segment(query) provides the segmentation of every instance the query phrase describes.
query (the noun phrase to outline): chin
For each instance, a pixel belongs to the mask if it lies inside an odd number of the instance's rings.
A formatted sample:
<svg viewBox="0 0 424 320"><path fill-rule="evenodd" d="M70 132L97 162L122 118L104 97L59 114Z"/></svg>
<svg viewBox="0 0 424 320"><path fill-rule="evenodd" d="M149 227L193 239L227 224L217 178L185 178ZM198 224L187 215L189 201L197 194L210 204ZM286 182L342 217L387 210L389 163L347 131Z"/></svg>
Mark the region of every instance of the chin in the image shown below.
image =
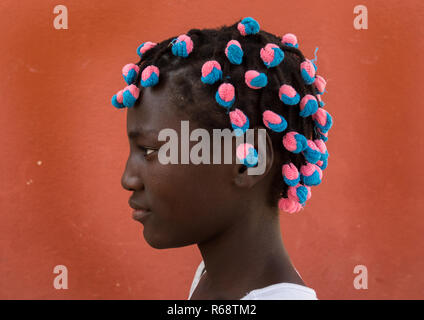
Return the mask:
<svg viewBox="0 0 424 320"><path fill-rule="evenodd" d="M197 242L179 241L168 236L169 237L162 237L158 234L157 233L152 235L147 232L146 233L146 228L143 230L143 234L144 238L149 245L153 248L158 249L166 249L182 247L194 244Z"/></svg>

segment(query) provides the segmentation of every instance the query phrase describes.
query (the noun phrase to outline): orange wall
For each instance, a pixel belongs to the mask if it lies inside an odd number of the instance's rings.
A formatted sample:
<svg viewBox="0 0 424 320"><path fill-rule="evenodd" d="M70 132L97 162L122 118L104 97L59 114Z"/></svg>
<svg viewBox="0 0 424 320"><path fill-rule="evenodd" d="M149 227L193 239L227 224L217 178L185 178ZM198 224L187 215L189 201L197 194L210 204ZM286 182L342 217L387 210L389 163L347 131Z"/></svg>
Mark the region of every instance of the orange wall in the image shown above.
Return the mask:
<svg viewBox="0 0 424 320"><path fill-rule="evenodd" d="M328 93L324 96L327 108L335 120L328 144L330 157L323 181L302 213L294 216L283 215L281 221L284 240L295 265L308 285L315 288L320 299L343 299L424 298L423 256L424 204L422 195L424 174L421 162L424 155L422 87L423 17L423 1L283 1L279 0L259 1L121 1L20 1L2 0L0 7L0 67L3 79L0 83L2 113L0 117L1 172L0 185L0 264L0 299L91 299L95 298L186 299L193 275L201 256L195 246L159 251L148 246L142 236L142 226L133 220L127 203L130 193L121 188L120 180L129 150L125 131L126 113L117 111L110 103L111 95L124 86L120 70L125 63L137 61L136 48L143 41L159 41L185 32L192 27L217 27L247 16L256 18L263 28L276 34L295 33L306 56L312 58L315 46L319 47L317 65L328 82ZM369 11L369 29L360 31L353 29L353 6L366 4ZM69 272L69 290L53 289L53 267L60 264L67 265ZM53 7L65 3L69 12L69 30L53 29ZM360 264L368 266L369 278L368 290L355 290L353 268Z"/></svg>

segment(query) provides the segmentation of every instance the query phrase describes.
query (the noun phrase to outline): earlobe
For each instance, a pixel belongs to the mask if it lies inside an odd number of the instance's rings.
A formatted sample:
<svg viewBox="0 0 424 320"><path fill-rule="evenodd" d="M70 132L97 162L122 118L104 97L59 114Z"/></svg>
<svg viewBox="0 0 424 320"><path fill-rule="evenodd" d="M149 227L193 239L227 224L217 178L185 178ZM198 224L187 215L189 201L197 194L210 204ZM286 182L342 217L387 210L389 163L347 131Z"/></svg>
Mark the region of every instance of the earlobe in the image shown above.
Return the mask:
<svg viewBox="0 0 424 320"><path fill-rule="evenodd" d="M238 175L234 178L234 182L236 186L241 187L245 187L245 183L243 182L245 182L242 176L240 174Z"/></svg>
<svg viewBox="0 0 424 320"><path fill-rule="evenodd" d="M236 164L234 170L234 176L233 180L235 185L243 188L249 186L245 183L247 182L246 176L248 167L243 164Z"/></svg>

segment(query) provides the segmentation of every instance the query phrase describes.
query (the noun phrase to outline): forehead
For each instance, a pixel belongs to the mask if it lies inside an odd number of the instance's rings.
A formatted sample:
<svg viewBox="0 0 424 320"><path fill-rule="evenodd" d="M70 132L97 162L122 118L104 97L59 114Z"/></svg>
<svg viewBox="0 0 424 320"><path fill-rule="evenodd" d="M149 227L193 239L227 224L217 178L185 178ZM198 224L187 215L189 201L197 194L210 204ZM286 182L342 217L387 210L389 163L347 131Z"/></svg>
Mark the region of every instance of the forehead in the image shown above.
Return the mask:
<svg viewBox="0 0 424 320"><path fill-rule="evenodd" d="M152 87L142 88L140 92L140 97L132 108L127 108L127 132L129 136L131 132L149 132L157 135L159 131L165 128L172 128L176 129L180 127L180 120L188 120L188 116L175 102L176 97L173 89L168 85L163 82L159 82L156 86Z"/></svg>
<svg viewBox="0 0 424 320"><path fill-rule="evenodd" d="M155 86L141 89L140 96L135 105L131 108L127 108L127 133L139 130L156 131L157 135L161 129L170 128L180 131L182 120L189 120L189 131L199 128L221 128L229 126L229 117L215 101L215 92L212 86L205 86L200 80L201 74L197 75L199 79L196 80L196 73L191 66L161 73L159 83Z"/></svg>

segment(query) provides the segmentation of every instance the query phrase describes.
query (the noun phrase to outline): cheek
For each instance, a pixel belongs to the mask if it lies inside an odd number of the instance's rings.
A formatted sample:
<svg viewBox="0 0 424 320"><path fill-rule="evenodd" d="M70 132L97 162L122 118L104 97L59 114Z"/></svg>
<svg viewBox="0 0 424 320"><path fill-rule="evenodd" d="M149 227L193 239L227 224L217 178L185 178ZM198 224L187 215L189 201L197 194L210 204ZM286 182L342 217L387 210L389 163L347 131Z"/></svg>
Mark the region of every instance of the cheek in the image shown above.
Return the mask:
<svg viewBox="0 0 424 320"><path fill-rule="evenodd" d="M158 238L160 234L176 241L195 242L216 232L225 227L231 220L232 207L233 203L231 195L233 191L229 176L229 167L225 165L164 165L156 163L150 169L145 182L145 192L154 214L146 227L145 233L150 226L151 232L155 231Z"/></svg>

